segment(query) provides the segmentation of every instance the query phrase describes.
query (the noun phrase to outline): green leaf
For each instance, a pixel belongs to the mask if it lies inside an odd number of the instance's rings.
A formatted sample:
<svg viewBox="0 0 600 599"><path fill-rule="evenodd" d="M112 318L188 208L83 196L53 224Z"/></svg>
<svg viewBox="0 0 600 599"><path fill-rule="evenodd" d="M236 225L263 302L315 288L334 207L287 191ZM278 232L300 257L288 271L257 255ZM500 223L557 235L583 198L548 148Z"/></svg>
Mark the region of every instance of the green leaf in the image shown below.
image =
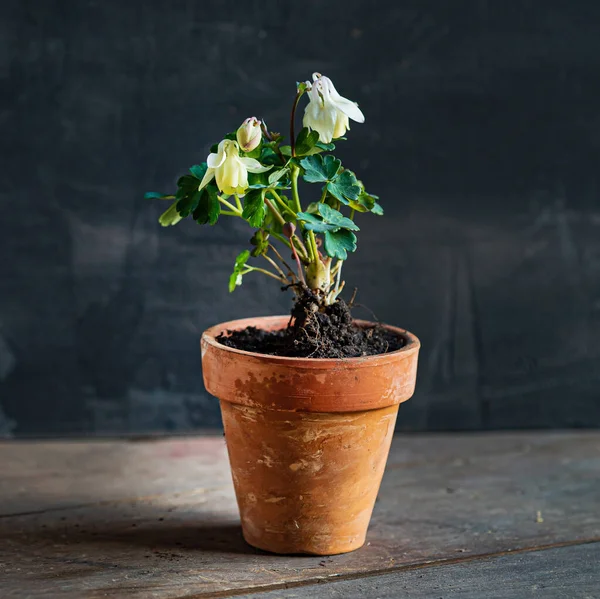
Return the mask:
<svg viewBox="0 0 600 599"><path fill-rule="evenodd" d="M323 203L320 203L318 207L319 212L322 217L324 222L337 227L354 231L358 231L359 227L350 219L344 216L338 211Z"/></svg>
<svg viewBox="0 0 600 599"><path fill-rule="evenodd" d="M242 283L242 270L250 256L250 252L247 250L243 250L237 257L235 261L233 273L231 275L229 279L229 291L232 292L235 290L236 286L240 286Z"/></svg>
<svg viewBox="0 0 600 599"><path fill-rule="evenodd" d="M195 176L191 175L184 175L178 179L177 184L178 188L187 192L197 191L199 184L198 180Z"/></svg>
<svg viewBox="0 0 600 599"><path fill-rule="evenodd" d="M277 165L277 166L282 164L281 158L273 148L269 146L264 146L261 151L260 157L259 161L264 165Z"/></svg>
<svg viewBox="0 0 600 599"><path fill-rule="evenodd" d="M290 168L286 167L278 170L271 171L268 177L268 181L269 185L274 185L281 179L289 173L289 169Z"/></svg>
<svg viewBox="0 0 600 599"><path fill-rule="evenodd" d="M193 176L197 179L201 181L203 179L205 174L208 169L206 162L205 162L200 165L194 165L189 169Z"/></svg>
<svg viewBox="0 0 600 599"><path fill-rule="evenodd" d="M379 197L365 191L361 183L361 192L359 196L356 200L349 201L349 206L355 210L362 212L371 212L377 215L383 215L383 209L377 201Z"/></svg>
<svg viewBox="0 0 600 599"><path fill-rule="evenodd" d="M316 143L316 147L322 151L333 151L335 148L335 144L330 142L331 143L324 143L320 141Z"/></svg>
<svg viewBox="0 0 600 599"><path fill-rule="evenodd" d="M154 199L167 200L171 200L175 199L175 195L167 195L156 192L147 192L143 195L145 199Z"/></svg>
<svg viewBox="0 0 600 599"><path fill-rule="evenodd" d="M253 189L248 192L244 198L244 204L242 216L252 227L261 227L264 221L266 212L266 208L264 200L264 190L260 189Z"/></svg>
<svg viewBox="0 0 600 599"><path fill-rule="evenodd" d="M310 204L306 212L302 212L297 215L298 219L305 223L305 228L320 233L329 231L332 232L342 229L356 231L360 229L352 220L344 216L338 211L323 203L317 203L315 209L315 204Z"/></svg>
<svg viewBox="0 0 600 599"><path fill-rule="evenodd" d="M248 173L249 189L260 189L264 188L269 187L269 175L267 171L263 173Z"/></svg>
<svg viewBox="0 0 600 599"><path fill-rule="evenodd" d="M305 213L314 214L320 214L319 211L319 202L311 202L307 207L305 211Z"/></svg>
<svg viewBox="0 0 600 599"><path fill-rule="evenodd" d="M289 145L283 145L285 146L281 146L280 149L281 153L285 156L291 156L291 146Z"/></svg>
<svg viewBox="0 0 600 599"><path fill-rule="evenodd" d="M266 253L268 249L269 245L269 234L265 231L259 228L254 234L250 240L250 242L254 247L251 253L252 257L256 257Z"/></svg>
<svg viewBox="0 0 600 599"><path fill-rule="evenodd" d="M334 180L327 183L327 189L334 197L344 204L348 205L349 201L357 199L361 193L361 189L353 172L348 170L343 170Z"/></svg>
<svg viewBox="0 0 600 599"><path fill-rule="evenodd" d="M320 216L306 212L301 212L297 214L297 218L305 223L305 228L309 230L313 230L314 232L321 233L328 231L334 231L340 228L337 225L326 223Z"/></svg>
<svg viewBox="0 0 600 599"><path fill-rule="evenodd" d="M347 252L355 252L357 239L353 232L345 229L340 229L337 231L326 231L324 235L324 249L328 256L342 260L347 260Z"/></svg>
<svg viewBox="0 0 600 599"><path fill-rule="evenodd" d="M201 225L207 224L214 225L217 221L219 217L221 209L218 199L218 189L212 185L209 185L200 192L200 196L197 206L193 212L193 217L196 222Z"/></svg>
<svg viewBox="0 0 600 599"><path fill-rule="evenodd" d="M323 156L319 155L315 155L304 158L299 162L305 171L303 176L304 180L310 183L332 181L336 176L341 166L341 161L330 155Z"/></svg>
<svg viewBox="0 0 600 599"><path fill-rule="evenodd" d="M362 213L371 211L375 203L375 199L366 192L365 193L364 188L357 199L349 201L349 206L353 209L357 211Z"/></svg>
<svg viewBox="0 0 600 599"><path fill-rule="evenodd" d="M183 219L177 210L176 203L175 201L159 218L159 223L164 227L171 226L177 224Z"/></svg>
<svg viewBox="0 0 600 599"><path fill-rule="evenodd" d="M185 195L180 199L176 202L177 209L180 215L185 218L191 214L195 210L204 194L204 190L200 191L196 191L192 193Z"/></svg>
<svg viewBox="0 0 600 599"><path fill-rule="evenodd" d="M296 155L300 156L305 155L314 147L319 140L319 133L316 131L310 131L308 128L304 127L297 136L295 148L296 150Z"/></svg>

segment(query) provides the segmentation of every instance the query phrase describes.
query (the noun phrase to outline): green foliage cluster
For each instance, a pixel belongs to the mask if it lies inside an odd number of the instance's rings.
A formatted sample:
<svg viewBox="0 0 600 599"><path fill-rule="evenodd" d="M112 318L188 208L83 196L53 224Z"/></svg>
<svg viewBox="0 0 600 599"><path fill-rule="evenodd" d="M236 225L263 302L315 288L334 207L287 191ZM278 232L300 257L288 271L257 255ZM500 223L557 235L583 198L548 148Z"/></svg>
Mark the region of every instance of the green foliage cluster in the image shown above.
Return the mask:
<svg viewBox="0 0 600 599"><path fill-rule="evenodd" d="M221 217L243 218L254 231L249 243L250 249L244 249L235 260L234 269L229 282L230 291L242 284L243 278L248 272L261 272L290 285L305 285L322 293L325 303L333 302L341 290L340 279L342 263L357 249L357 232L360 230L355 220L357 214L370 212L382 216L383 210L376 195L369 193L354 173L342 165L341 161L332 154L337 143L344 137L322 144L318 132L304 126L290 145L283 145L283 135L269 131L263 121L260 143L247 153L241 151L235 139L239 132L227 133L228 153L225 156L223 165L210 169L207 162L190 167L189 173L179 177L175 194L145 193L145 198L172 201L168 209L158 218L163 227L175 225L184 219L191 219L200 225L214 226ZM244 186L244 193L225 194L219 187L234 168L239 172L246 168L244 165L255 165L257 160L263 172L254 172L247 166L247 184ZM301 207L298 180L320 186L320 200ZM212 146L208 162L214 166L218 161L219 145ZM307 84L299 84L292 114L292 123L298 100L306 90ZM266 258L267 269L248 264L252 258Z"/></svg>

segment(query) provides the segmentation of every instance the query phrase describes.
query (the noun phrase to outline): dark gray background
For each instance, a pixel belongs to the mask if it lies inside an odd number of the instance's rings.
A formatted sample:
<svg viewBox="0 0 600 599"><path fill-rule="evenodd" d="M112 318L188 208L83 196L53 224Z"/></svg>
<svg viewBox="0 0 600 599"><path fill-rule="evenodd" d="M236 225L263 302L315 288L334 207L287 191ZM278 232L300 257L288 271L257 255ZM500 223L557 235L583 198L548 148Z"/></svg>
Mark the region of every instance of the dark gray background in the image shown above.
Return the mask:
<svg viewBox="0 0 600 599"><path fill-rule="evenodd" d="M362 216L358 251L344 268L348 286L360 286L359 298L383 320L413 330L423 341L417 394L400 410L400 430L596 426L600 425L600 224L598 167L600 163L600 3L594 1L271 1L3 0L0 35L0 435L22 435L183 431L220 425L217 403L203 391L198 343L200 332L210 324L238 317L288 312L289 300L268 280L249 276L241 289L229 295L226 284L233 260L251 234L243 224L224 218L214 229L187 222L163 231L155 221L164 205L143 200L144 190L170 190L179 173L206 157L209 146L251 114L266 118L272 128L285 130L295 82L318 70L330 76L343 94L360 103L368 121L353 127L339 154L382 199L386 217Z"/></svg>

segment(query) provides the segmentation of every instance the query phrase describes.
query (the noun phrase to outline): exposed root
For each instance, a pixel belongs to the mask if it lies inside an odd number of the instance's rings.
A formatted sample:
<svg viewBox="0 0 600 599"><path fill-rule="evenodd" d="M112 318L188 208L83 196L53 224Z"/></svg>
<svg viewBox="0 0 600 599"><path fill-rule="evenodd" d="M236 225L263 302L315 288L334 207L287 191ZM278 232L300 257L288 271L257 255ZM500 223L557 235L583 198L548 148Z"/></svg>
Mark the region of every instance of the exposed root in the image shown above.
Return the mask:
<svg viewBox="0 0 600 599"><path fill-rule="evenodd" d="M357 326L353 321L349 306L341 299L330 305L325 305L325 298L323 292L314 292L299 283L287 287L294 287L297 294L297 298L292 310L289 324L286 329L269 332L250 327L241 331L233 331L218 337L218 341L226 345L240 349L261 353L293 357L334 358L354 357L384 353L398 349L402 346L403 340L379 325L367 328Z"/></svg>

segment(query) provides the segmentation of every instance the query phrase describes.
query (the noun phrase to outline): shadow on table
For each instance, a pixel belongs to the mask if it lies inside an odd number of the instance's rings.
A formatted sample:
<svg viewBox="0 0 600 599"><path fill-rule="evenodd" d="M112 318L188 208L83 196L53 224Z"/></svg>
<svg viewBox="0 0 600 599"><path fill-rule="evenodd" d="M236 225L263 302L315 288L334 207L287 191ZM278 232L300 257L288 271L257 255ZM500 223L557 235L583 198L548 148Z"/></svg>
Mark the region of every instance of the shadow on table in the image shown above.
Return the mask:
<svg viewBox="0 0 600 599"><path fill-rule="evenodd" d="M214 514L187 509L174 511L156 506L124 505L116 502L109 505L105 504L43 514L29 521L28 531L21 528L10 530L12 526L7 527L8 522L0 523L0 535L4 538L10 537L19 542L36 544L43 541L65 546L78 546L82 551L84 546L99 545L145 549L168 559L169 554L176 555L177 551L192 551L237 554L263 554L244 541L239 520L224 519L223 514Z"/></svg>

